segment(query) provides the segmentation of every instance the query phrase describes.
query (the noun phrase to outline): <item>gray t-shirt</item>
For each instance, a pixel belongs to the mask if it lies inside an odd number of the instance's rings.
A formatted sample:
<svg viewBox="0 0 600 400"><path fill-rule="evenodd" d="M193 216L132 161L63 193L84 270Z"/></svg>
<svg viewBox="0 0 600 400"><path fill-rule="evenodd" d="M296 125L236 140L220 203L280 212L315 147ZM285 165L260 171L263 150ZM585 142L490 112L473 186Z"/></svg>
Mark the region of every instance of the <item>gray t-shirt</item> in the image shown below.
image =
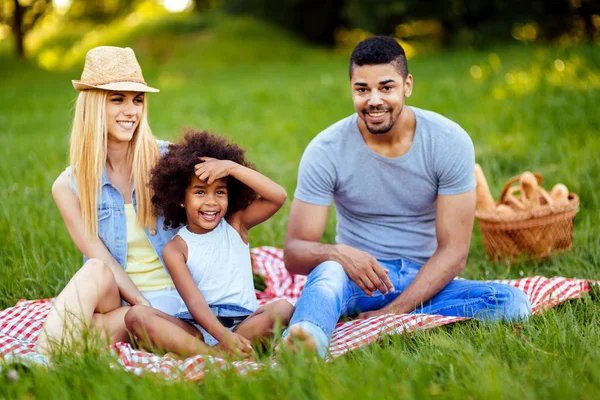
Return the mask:
<svg viewBox="0 0 600 400"><path fill-rule="evenodd" d="M367 146L358 129L356 114L339 121L316 136L306 148L300 163L295 197L304 202L328 207L333 199L337 215L337 231L336 242L346 244L370 253L377 259L386 260L406 259L422 265L432 256L437 247L435 227L436 203L437 195L454 195L467 192L475 188L474 167L474 149L470 137L459 125L436 113L411 107L416 117L416 129L413 142L407 153L397 158L387 158L376 153Z"/></svg>

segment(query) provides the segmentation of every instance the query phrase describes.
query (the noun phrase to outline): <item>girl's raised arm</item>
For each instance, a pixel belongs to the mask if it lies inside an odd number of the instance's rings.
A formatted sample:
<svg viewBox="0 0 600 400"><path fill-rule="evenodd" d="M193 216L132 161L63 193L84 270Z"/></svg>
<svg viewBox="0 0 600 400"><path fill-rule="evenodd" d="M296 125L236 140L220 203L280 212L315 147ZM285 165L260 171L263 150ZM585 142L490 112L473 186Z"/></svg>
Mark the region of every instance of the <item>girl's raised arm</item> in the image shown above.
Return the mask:
<svg viewBox="0 0 600 400"><path fill-rule="evenodd" d="M239 223L241 230L240 234L247 242L247 233L249 229L267 220L281 208L287 199L287 194L284 188L259 172L228 160L219 160L207 157L201 157L203 162L195 166L195 172L200 180L205 180L209 185L215 180L228 176L232 176L255 191L260 197L249 205L246 209L240 211L233 216Z"/></svg>

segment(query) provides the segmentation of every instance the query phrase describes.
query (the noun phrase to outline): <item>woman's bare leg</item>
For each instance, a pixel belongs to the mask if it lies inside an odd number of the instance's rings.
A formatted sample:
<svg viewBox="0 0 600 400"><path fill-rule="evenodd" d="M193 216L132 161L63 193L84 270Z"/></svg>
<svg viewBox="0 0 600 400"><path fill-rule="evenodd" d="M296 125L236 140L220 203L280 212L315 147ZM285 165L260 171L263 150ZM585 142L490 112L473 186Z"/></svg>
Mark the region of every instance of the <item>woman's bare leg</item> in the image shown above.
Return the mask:
<svg viewBox="0 0 600 400"><path fill-rule="evenodd" d="M250 316L236 327L234 331L251 341L268 339L272 337L275 324L279 323L283 326L287 326L295 307L286 300L278 300L260 307Z"/></svg>
<svg viewBox="0 0 600 400"><path fill-rule="evenodd" d="M171 352L184 357L200 354L215 355L220 355L214 348L204 343L202 333L193 326L184 321L158 310L142 305L136 305L129 310L125 317L125 321L127 328L138 340L142 346L147 347L151 350L156 349L166 352Z"/></svg>
<svg viewBox="0 0 600 400"><path fill-rule="evenodd" d="M131 307L129 306L122 306L107 313L94 313L90 327L100 333L100 340L104 343L129 342L130 338L129 333L126 328L124 320L126 314Z"/></svg>
<svg viewBox="0 0 600 400"><path fill-rule="evenodd" d="M36 350L48 356L55 345L67 348L80 339L84 329L93 325L97 327L99 320L103 324L110 337L122 338L125 331L123 312L113 312L121 307L121 300L118 288L112 270L101 261L96 259L90 259L84 265L74 276L55 300L42 329L36 345ZM94 317L94 313L104 313L104 317Z"/></svg>

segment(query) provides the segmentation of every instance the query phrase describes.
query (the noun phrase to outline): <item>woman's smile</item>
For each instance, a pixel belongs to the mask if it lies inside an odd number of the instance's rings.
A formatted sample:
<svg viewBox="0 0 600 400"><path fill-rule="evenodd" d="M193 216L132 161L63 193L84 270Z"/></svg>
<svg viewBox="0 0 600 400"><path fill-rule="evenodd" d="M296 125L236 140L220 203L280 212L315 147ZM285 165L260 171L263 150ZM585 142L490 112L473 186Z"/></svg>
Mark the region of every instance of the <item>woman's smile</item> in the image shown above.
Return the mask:
<svg viewBox="0 0 600 400"><path fill-rule="evenodd" d="M122 120L120 122L118 119L117 123L120 127L126 130L134 130L136 127L136 121L126 121Z"/></svg>

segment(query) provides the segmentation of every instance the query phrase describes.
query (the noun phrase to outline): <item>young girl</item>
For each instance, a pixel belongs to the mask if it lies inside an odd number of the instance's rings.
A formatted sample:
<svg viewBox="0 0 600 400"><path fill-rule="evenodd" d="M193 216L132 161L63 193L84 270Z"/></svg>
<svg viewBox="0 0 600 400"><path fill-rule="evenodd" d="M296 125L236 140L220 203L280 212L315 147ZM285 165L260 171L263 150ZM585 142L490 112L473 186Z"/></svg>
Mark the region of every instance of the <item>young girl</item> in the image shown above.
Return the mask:
<svg viewBox="0 0 600 400"><path fill-rule="evenodd" d="M152 200L157 212L165 216L165 225L174 228L184 225L162 251L165 264L185 304L181 312L174 317L158 310L141 305L132 307L125 318L128 329L144 344L185 356L201 353L216 354L222 351L230 355L252 358L251 341L264 338L271 334L276 321L287 326L294 308L288 301L278 301L258 308L254 289L248 241L248 230L274 215L286 201L287 194L283 188L258 172L244 158L244 150L219 136L189 130L182 143L169 145L169 150L152 171L151 185L154 195Z"/></svg>

